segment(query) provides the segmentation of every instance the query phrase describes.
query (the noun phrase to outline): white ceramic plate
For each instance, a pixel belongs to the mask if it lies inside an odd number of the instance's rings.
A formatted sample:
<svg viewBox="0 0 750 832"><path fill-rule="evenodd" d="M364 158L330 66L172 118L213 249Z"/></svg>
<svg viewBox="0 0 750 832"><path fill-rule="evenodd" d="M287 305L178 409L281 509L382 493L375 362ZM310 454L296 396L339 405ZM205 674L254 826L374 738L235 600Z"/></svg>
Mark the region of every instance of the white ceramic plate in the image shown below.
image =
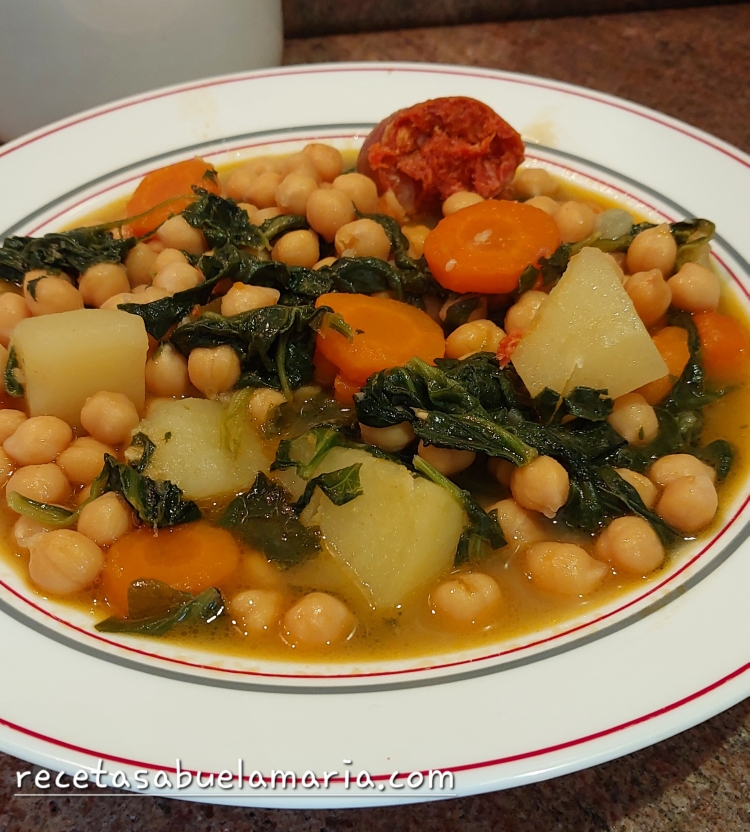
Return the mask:
<svg viewBox="0 0 750 832"><path fill-rule="evenodd" d="M121 640L96 634L86 618L33 594L4 561L0 567L0 746L7 752L59 771L107 769L101 781L168 796L251 805L295 807L360 806L472 794L543 779L608 760L679 732L736 703L750 692L750 619L747 614L750 554L747 543L748 499L746 488L726 507L718 529L639 591L557 628L487 650L398 663L350 666L286 665L224 659L148 640ZM747 308L749 246L744 208L750 185L750 161L743 153L691 127L636 105L564 84L512 74L446 66L365 64L297 67L210 80L130 99L75 117L0 148L0 234L41 233L69 223L130 190L145 171L200 153L220 164L272 147L289 151L316 137L355 147L373 124L398 108L437 96L468 95L485 101L522 132L528 143L528 157L571 179L595 187L653 218L709 217L720 229L715 251L733 292ZM177 763L189 772L228 773L212 786L177 786ZM294 789L267 782L275 769L306 779ZM441 786L427 787L431 770L451 773ZM237 779L240 759L246 780Z"/></svg>

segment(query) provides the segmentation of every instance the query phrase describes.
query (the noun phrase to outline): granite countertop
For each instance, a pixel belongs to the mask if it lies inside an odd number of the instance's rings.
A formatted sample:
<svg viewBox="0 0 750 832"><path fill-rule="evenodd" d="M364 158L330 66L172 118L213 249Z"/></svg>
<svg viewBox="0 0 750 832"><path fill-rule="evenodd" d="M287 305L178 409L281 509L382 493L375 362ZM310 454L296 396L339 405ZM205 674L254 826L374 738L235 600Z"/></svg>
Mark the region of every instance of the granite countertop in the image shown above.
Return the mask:
<svg viewBox="0 0 750 832"><path fill-rule="evenodd" d="M686 832L750 830L750 699L728 711L676 737L604 765L545 782L496 793L432 804L355 810L282 811L244 809L113 794L104 797L14 799L15 772L29 767L13 757L0 754L0 832L71 832L158 830L217 832L246 828L287 832L412 829L532 832L539 830ZM432 61L490 67L536 74L587 86L653 107L704 129L750 152L750 4L693 9L498 23L287 40L285 63L357 60Z"/></svg>

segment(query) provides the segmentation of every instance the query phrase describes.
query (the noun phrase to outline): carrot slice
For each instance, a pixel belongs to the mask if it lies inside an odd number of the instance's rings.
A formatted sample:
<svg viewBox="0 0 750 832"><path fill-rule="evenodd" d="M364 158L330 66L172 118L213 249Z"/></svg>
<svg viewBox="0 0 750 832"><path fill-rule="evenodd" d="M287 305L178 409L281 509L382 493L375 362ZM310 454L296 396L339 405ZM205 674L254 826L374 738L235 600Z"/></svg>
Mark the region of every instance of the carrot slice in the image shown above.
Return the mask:
<svg viewBox="0 0 750 832"><path fill-rule="evenodd" d="M560 244L560 234L554 219L538 208L517 202L489 200L460 210L444 218L428 235L424 244L424 255L434 276L441 285L456 292L508 293L516 287L521 274L527 266L538 263L539 259L551 255Z"/></svg>
<svg viewBox="0 0 750 832"><path fill-rule="evenodd" d="M142 527L117 540L109 550L107 561L101 576L101 585L107 602L116 614L124 617L128 611L127 593L131 582L141 579L159 580L178 590L196 594L209 587L216 587L228 579L240 564L240 550L232 535L228 532L199 521L159 531L157 536L149 527Z"/></svg>
<svg viewBox="0 0 750 832"><path fill-rule="evenodd" d="M677 326L667 326L653 335L651 339L668 367L668 374L644 385L636 391L642 395L651 406L657 404L665 398L671 390L676 379L680 377L690 358L690 353L688 345L688 334L686 330Z"/></svg>
<svg viewBox="0 0 750 832"><path fill-rule="evenodd" d="M693 319L699 334L704 368L709 379L722 383L734 383L743 380L747 375L750 364L750 334L744 325L732 317L716 312L702 312L694 315Z"/></svg>
<svg viewBox="0 0 750 832"><path fill-rule="evenodd" d="M334 380L334 397L336 401L343 405L352 406L354 403L354 394L358 393L361 389L361 384L354 381L339 373Z"/></svg>
<svg viewBox="0 0 750 832"><path fill-rule="evenodd" d="M170 217L181 212L196 198L192 190L193 186L199 187L211 193L220 194L220 189L213 166L199 157L167 166L151 172L144 177L126 206L127 216L145 215L131 222L129 226L132 236L142 236L155 230Z"/></svg>
<svg viewBox="0 0 750 832"><path fill-rule="evenodd" d="M408 304L386 298L379 298L358 294L331 293L319 297L315 305L329 307L341 315L354 331L352 341L330 328L323 329L317 337L317 348L350 382L361 385L375 372L401 365L415 356L431 363L437 358L444 356L445 342L442 328L424 312Z"/></svg>

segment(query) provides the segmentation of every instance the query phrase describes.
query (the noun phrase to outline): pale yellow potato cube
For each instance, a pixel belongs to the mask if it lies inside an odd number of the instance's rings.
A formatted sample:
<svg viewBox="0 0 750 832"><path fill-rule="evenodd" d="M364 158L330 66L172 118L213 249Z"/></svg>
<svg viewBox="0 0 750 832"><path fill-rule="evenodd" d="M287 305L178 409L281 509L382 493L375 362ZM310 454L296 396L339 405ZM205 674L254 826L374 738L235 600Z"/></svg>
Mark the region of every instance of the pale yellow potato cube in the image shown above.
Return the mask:
<svg viewBox="0 0 750 832"><path fill-rule="evenodd" d="M391 610L418 590L424 589L452 568L457 544L466 523L466 516L461 506L445 489L425 479L413 477L405 467L354 449L334 448L326 456L314 475L361 463L360 478L363 494L343 506L336 506L318 490L302 516L303 523L320 526L327 550L359 584L373 607L384 612ZM288 471L279 477L297 497L305 484Z"/></svg>
<svg viewBox="0 0 750 832"><path fill-rule="evenodd" d="M20 367L23 373L26 396L31 416L54 415L76 427L80 426L80 411L87 398L100 391L123 393L141 410L145 399L145 365L148 347L148 337L141 317L117 310L84 309L23 319L15 328L11 343L15 348Z"/></svg>
<svg viewBox="0 0 750 832"><path fill-rule="evenodd" d="M268 472L272 458L265 451L261 440L248 419L239 440L237 453L233 454L223 441L221 427L226 408L218 401L192 398L180 400L157 400L150 406L148 415L135 430L145 434L156 444L156 450L144 473L155 479L169 480L181 488L187 498L200 500L244 491L250 488L260 470Z"/></svg>
<svg viewBox="0 0 750 832"><path fill-rule="evenodd" d="M513 353L513 364L533 397L548 387L564 396L578 386L608 390L610 397L616 398L669 373L666 366L622 285L619 271L612 258L597 249L587 247L571 258L569 266Z"/></svg>

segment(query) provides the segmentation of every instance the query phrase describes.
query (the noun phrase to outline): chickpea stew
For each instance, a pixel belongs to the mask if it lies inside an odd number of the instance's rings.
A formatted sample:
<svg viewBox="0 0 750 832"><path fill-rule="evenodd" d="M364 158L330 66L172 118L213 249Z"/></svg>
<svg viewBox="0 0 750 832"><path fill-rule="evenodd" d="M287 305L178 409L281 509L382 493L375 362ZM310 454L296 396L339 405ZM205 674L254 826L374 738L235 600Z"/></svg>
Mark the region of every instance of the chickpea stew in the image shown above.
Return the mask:
<svg viewBox="0 0 750 832"><path fill-rule="evenodd" d="M287 157L257 157L221 173L199 158L150 172L112 221L35 238L7 238L0 250L0 340L6 391L0 403L0 465L5 482L7 546L35 591L90 607L99 631L152 637L197 638L219 650L279 659L387 658L453 650L533 631L643 583L715 522L742 449L750 334L710 263L711 222L701 219L654 225L523 162L521 138L498 116L471 99L437 99L394 114L372 132L351 171L337 148L316 142ZM409 148L395 144L395 129L410 133Z"/></svg>

